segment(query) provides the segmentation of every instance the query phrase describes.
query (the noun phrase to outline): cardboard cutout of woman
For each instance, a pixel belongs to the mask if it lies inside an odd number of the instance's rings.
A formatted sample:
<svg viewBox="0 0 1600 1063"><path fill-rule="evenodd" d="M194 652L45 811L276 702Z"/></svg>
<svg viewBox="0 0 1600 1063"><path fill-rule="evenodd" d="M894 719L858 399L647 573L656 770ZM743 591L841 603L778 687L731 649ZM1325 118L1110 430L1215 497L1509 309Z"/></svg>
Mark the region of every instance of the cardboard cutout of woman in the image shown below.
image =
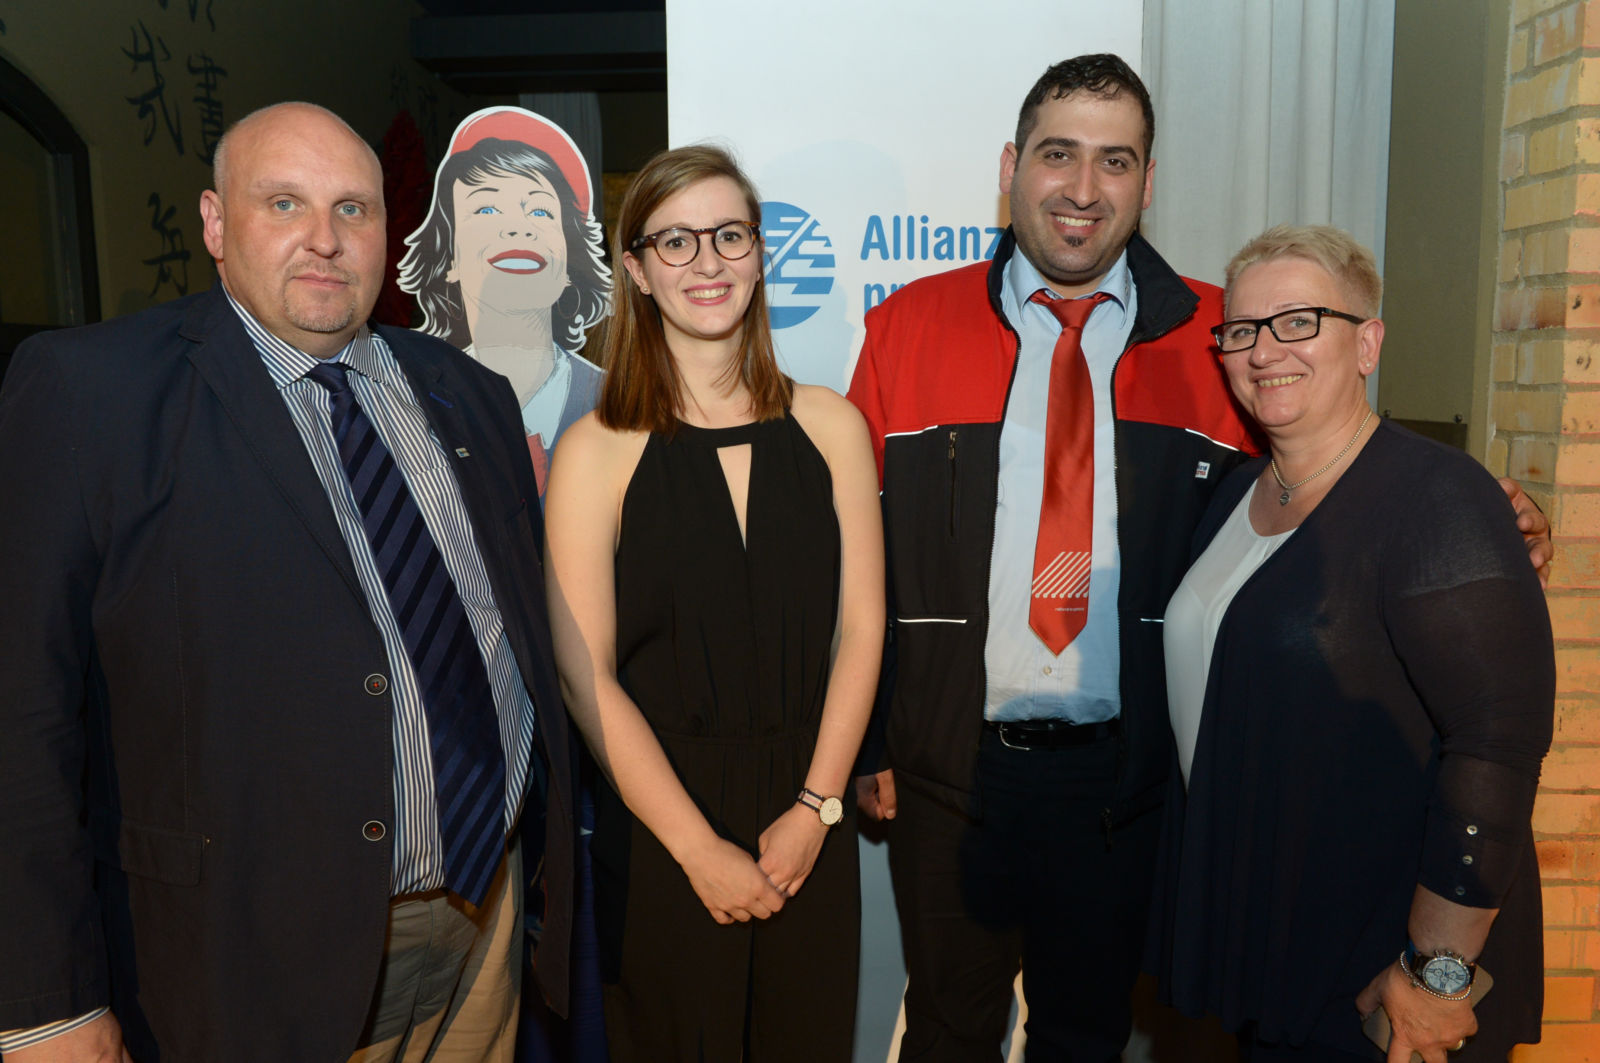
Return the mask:
<svg viewBox="0 0 1600 1063"><path fill-rule="evenodd" d="M596 404L602 373L578 355L587 329L610 312L612 273L602 259L603 231L592 215L594 191L585 159L565 131L540 115L514 106L475 111L459 124L436 174L432 204L423 224L405 240L408 249L399 266L399 287L415 296L425 316L420 330L448 341L509 379L520 404L542 503L550 452L563 431ZM586 786L580 798L578 860L572 948L572 994L566 1022L545 1008L530 971L523 972L524 996L516 1053L517 1063L605 1063L607 1052L602 1019L588 837L593 821L592 801ZM525 814L521 828L530 955L541 931L543 819Z"/></svg>
<svg viewBox="0 0 1600 1063"><path fill-rule="evenodd" d="M592 215L593 189L586 161L566 132L538 114L516 107L493 107L476 112L460 122L437 172L431 208L421 227L405 239L409 249L399 265L399 287L415 296L424 314L421 330L452 343L510 380L520 403L542 499L549 451L565 428L595 405L601 370L577 356L588 328L609 313L611 294L610 270L602 260L603 231Z"/></svg>

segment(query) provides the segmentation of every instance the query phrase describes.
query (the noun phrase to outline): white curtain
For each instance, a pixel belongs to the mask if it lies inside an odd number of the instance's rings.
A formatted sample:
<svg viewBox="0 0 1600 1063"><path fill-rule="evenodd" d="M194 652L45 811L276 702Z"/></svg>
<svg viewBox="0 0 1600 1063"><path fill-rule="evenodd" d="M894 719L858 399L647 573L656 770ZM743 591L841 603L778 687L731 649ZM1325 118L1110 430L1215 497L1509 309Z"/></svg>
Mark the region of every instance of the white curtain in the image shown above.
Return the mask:
<svg viewBox="0 0 1600 1063"><path fill-rule="evenodd" d="M1142 75L1152 93L1156 117L1154 199L1143 231L1180 273L1220 284L1227 259L1248 239L1275 223L1327 223L1346 229L1383 260L1395 0L1145 0Z"/></svg>

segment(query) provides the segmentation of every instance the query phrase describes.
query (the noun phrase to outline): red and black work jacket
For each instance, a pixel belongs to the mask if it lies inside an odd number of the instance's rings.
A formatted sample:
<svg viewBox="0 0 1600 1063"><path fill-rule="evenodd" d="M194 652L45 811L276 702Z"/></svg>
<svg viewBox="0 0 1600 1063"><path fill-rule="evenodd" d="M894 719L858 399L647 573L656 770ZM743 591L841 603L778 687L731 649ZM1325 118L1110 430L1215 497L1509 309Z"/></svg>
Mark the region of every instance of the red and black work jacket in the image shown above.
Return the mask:
<svg viewBox="0 0 1600 1063"><path fill-rule="evenodd" d="M976 811L972 786L983 717L990 562L994 539L1001 429L1021 340L1000 309L1001 281L1016 242L1008 230L991 261L916 280L867 313L865 342L848 395L868 419L881 477L889 585L889 636L873 729L862 758L861 770L893 766L899 784L918 786L960 808ZM1241 460L1260 451L1260 443L1231 396L1208 331L1223 319L1221 289L1180 276L1137 234L1126 251L1138 301L1129 341L1112 374L1121 577L1118 604L1123 767L1107 826L1158 803L1171 756L1161 623L1169 599L1188 566L1191 536L1217 484Z"/></svg>

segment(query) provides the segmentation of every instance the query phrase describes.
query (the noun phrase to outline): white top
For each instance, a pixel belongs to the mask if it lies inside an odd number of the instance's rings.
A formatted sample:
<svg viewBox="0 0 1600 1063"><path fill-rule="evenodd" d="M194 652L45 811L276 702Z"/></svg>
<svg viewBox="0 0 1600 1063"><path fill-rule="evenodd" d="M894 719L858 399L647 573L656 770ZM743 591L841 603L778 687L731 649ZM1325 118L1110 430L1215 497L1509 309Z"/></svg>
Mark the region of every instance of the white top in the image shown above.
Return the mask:
<svg viewBox="0 0 1600 1063"><path fill-rule="evenodd" d="M1164 647L1169 711L1184 780L1187 787L1199 732L1207 682L1216 636L1228 607L1238 590L1295 530L1264 537L1254 531L1248 513L1253 488L1247 491L1200 557L1193 563L1168 604L1164 625Z"/></svg>
<svg viewBox="0 0 1600 1063"><path fill-rule="evenodd" d="M570 355L556 345L554 366L547 379L522 408L524 427L527 435L540 435L542 445L549 449L553 447L559 433L561 417L566 405L573 374Z"/></svg>
<svg viewBox="0 0 1600 1063"><path fill-rule="evenodd" d="M552 370L540 387L521 408L526 435L539 435L543 446L550 450L559 432L560 419L565 406L572 379L571 355L559 345L555 345ZM474 343L462 349L467 355L476 358Z"/></svg>

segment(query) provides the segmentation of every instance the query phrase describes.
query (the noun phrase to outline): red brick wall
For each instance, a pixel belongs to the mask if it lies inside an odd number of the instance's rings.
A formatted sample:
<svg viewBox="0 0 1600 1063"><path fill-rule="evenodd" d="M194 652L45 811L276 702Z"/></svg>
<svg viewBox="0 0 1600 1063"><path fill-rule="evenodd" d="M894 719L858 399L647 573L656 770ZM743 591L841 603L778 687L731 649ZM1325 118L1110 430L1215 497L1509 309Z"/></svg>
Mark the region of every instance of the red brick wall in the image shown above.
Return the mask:
<svg viewBox="0 0 1600 1063"><path fill-rule="evenodd" d="M1514 0L1501 158L1503 206L1492 374L1490 468L1520 478L1553 518L1558 550L1548 597L1557 646L1558 689L1555 741L1544 768L1534 822L1545 900L1546 1003L1543 1042L1517 1051L1515 1063L1600 1063L1600 762L1600 0Z"/></svg>

